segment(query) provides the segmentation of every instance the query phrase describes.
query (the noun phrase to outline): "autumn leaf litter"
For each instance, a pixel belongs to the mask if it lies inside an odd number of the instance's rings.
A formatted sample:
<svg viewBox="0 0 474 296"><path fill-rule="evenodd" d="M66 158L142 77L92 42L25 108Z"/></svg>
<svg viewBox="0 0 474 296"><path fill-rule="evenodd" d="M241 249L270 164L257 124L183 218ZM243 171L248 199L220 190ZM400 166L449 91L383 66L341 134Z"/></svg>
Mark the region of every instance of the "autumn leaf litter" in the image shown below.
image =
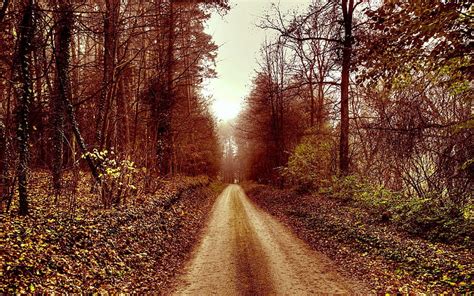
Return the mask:
<svg viewBox="0 0 474 296"><path fill-rule="evenodd" d="M208 186L209 182L208 178L177 178L170 182L163 182L161 189L153 194L145 194L133 200L131 204L110 209L101 209L86 185L87 181L83 179L78 196L78 209L73 212L66 210L68 204L62 200L57 207L47 193L47 178L34 180L32 190L32 213L26 217L1 214L2 230L0 240L1 248L0 293L62 292L83 293L106 291L113 292L162 293L168 289L173 278L182 268L199 236L217 192L210 190Z"/></svg>

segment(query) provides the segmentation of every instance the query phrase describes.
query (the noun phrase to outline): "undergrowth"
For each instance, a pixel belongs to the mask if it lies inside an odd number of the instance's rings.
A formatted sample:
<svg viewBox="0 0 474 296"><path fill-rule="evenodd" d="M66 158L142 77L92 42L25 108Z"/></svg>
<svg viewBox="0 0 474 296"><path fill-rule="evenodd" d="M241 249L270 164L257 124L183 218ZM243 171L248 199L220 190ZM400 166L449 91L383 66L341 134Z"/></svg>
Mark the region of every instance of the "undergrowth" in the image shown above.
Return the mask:
<svg viewBox="0 0 474 296"><path fill-rule="evenodd" d="M329 198L333 198L350 203L367 211L376 218L383 222L391 222L402 230L414 235L428 239L434 242L438 242L462 244L466 246L472 245L474 236L474 205L471 198L469 203L461 205L436 192L427 193L423 197L390 190L381 185L375 185L363 181L354 176L349 176L344 178L334 178L328 186L319 189L317 193Z"/></svg>
<svg viewBox="0 0 474 296"><path fill-rule="evenodd" d="M15 204L11 213L0 215L2 231L0 237L0 294L12 294L99 293L103 294L123 292L148 293L163 293L176 273L183 265L194 244L205 221L209 210L217 193L208 188L209 181L207 177L183 177L170 180L161 180L160 188L149 195L143 192L130 198L126 205L123 204L105 209L96 194L90 193L89 177L83 176L78 187L76 207L72 210L66 201L67 197L55 204L47 189L48 179L45 174L37 172L31 186L32 213L25 217L15 215Z"/></svg>
<svg viewBox="0 0 474 296"><path fill-rule="evenodd" d="M370 285L376 294L391 293L458 293L472 292L474 288L474 280L472 276L474 258L472 246L468 240L453 240L449 244L441 242L439 235L419 233L426 225L415 226L414 222L406 222L408 214L412 217L426 213L423 207L418 208L410 204L399 195L382 188L371 187L370 192L364 184L347 179L340 183L333 183L333 187L324 189L317 193L302 194L295 190L279 190L269 186L250 184L244 186L250 198L263 208L282 220L294 230L300 238L309 243L313 248L326 254L341 267L341 271L357 277ZM422 221L429 219L421 216Z"/></svg>

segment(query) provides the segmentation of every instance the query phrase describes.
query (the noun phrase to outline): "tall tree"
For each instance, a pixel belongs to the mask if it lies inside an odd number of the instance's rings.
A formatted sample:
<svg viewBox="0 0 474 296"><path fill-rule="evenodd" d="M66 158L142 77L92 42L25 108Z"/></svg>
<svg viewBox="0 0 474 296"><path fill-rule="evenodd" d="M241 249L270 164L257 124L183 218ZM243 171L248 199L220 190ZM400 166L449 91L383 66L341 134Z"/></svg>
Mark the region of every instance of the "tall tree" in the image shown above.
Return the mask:
<svg viewBox="0 0 474 296"><path fill-rule="evenodd" d="M157 152L158 168L159 174L165 176L171 173L172 155L173 139L171 127L172 117L172 109L176 100L173 86L175 66L175 46L176 38L175 29L176 20L175 9L173 1L170 1L166 9L165 24L165 40L167 40L165 46L164 65L166 70L165 81L158 104L159 114L157 130Z"/></svg>
<svg viewBox="0 0 474 296"><path fill-rule="evenodd" d="M349 89L351 69L353 65L353 45L354 41L353 34L354 10L364 1L344 0L333 0L329 1L319 1L312 5L307 13L301 17L295 17L289 22L284 19L281 12L277 9L276 16L276 20L269 16L261 27L272 29L279 32L281 38L290 39L300 42L309 42L320 41L329 42L335 45L327 49L340 53L341 58L337 61L340 65L340 79L338 83L324 81L323 83L338 84L340 87L340 114L339 159L339 172L342 176L349 174L349 104L350 98ZM329 24L339 29L340 32L335 31L334 34L326 35L314 35L310 25L308 30L302 30L310 21L316 21L322 26ZM321 52L322 55L326 55L326 52Z"/></svg>
<svg viewBox="0 0 474 296"><path fill-rule="evenodd" d="M31 74L31 55L33 48L33 42L35 23L34 0L22 0L22 15L19 27L18 57L18 71L19 87L17 90L19 98L17 114L18 128L17 126L18 148L19 159L17 172L18 176L19 212L20 215L28 215L28 182L29 160L29 145L30 129L29 120L31 101L33 97L33 86Z"/></svg>
<svg viewBox="0 0 474 296"><path fill-rule="evenodd" d="M107 125L109 124L108 117L111 112L112 101L114 96L116 81L116 65L119 34L119 26L120 0L105 0L106 7L104 17L104 21L103 38L104 42L103 69L103 77L97 112L96 139L96 143L98 147L102 148L107 140Z"/></svg>
<svg viewBox="0 0 474 296"><path fill-rule="evenodd" d="M51 118L53 131L53 149L54 153L53 160L53 186L56 199L61 194L61 186L63 159L63 148L65 135L64 130L64 121L65 107L64 103L71 97L69 73L70 69L70 50L72 27L74 15L73 14L73 8L70 0L58 1L55 12L57 23L55 33L55 52L54 52L56 68L55 81L55 92L52 97L52 114Z"/></svg>
<svg viewBox="0 0 474 296"><path fill-rule="evenodd" d="M340 115L341 118L340 131L339 166L341 175L347 175L349 172L349 87L353 38L353 34L352 30L353 26L353 17L355 5L353 0L341 0L344 33L342 41L342 57L341 80L341 92Z"/></svg>

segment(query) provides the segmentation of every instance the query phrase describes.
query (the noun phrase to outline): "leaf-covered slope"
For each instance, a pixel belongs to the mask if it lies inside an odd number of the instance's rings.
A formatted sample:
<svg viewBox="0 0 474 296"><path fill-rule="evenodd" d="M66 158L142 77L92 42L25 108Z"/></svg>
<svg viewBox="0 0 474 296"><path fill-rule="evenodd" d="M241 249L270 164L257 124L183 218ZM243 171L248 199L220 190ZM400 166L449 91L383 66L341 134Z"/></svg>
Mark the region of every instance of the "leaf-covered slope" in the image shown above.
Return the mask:
<svg viewBox="0 0 474 296"><path fill-rule="evenodd" d="M438 293L442 292L455 293L465 293L474 289L474 281L472 274L474 267L474 254L472 248L432 242L411 236L399 230L392 224L380 221L364 209L348 202L315 195L301 195L289 190L277 190L267 186L250 186L246 187L248 196L260 206L290 226L300 238L309 243L313 248L326 254L333 260L340 263L341 271L354 275L368 283L375 293Z"/></svg>
<svg viewBox="0 0 474 296"><path fill-rule="evenodd" d="M166 183L154 195L142 196L133 205L107 210L103 210L83 202L82 207L73 214L64 210L52 210L51 200L38 189L34 198L36 211L28 217L2 216L1 250L0 289L1 293L23 292L84 292L109 291L163 293L173 277L182 267L196 241L216 194L208 188L208 178L188 178Z"/></svg>

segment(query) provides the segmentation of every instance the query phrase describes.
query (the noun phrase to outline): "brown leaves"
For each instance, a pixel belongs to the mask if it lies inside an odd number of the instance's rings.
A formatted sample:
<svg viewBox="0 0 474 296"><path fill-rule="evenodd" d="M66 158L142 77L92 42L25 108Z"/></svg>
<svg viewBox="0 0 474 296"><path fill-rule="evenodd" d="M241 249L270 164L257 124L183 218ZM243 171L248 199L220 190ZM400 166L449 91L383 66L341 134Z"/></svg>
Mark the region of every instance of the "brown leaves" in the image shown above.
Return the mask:
<svg viewBox="0 0 474 296"><path fill-rule="evenodd" d="M343 267L340 271L356 277L368 283L377 294L387 293L450 293L461 294L474 290L472 272L474 268L474 255L471 249L459 246L434 243L418 238L409 236L405 233L398 230L393 224L381 223L368 210L351 203L313 195L301 196L289 190L277 190L263 186L250 186L247 191L250 198L291 227L299 237L307 242L314 248L326 254Z"/></svg>
<svg viewBox="0 0 474 296"><path fill-rule="evenodd" d="M97 207L97 201L89 200L96 197L87 193L89 188L83 185L78 193L80 207L75 214L68 212L65 204L56 206L51 204L44 190L45 186L35 186L33 201L35 211L28 217L2 215L2 231L0 239L1 250L0 293L66 292L75 293L107 291L158 291L165 288L182 265L197 236L205 218L214 193L202 187L210 182L205 178L182 178L169 182L153 195L143 196L143 202L129 207L123 206L106 210ZM36 180L33 184L39 185L48 181L46 177L43 181ZM170 210L164 210L165 203Z"/></svg>

